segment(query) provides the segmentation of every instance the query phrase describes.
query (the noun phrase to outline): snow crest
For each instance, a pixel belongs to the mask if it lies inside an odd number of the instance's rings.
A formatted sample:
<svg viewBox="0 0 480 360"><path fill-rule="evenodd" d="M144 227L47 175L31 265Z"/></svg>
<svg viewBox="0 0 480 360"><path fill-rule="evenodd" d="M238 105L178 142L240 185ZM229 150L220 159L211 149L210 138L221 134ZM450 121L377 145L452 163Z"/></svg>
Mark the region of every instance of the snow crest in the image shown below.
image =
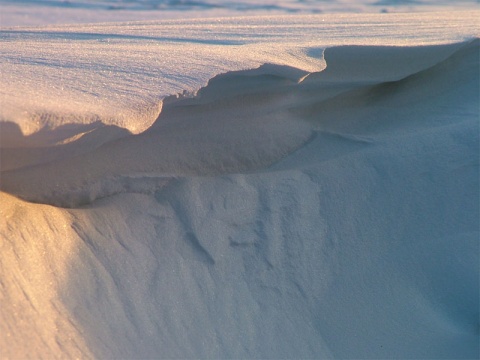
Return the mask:
<svg viewBox="0 0 480 360"><path fill-rule="evenodd" d="M375 104L399 88L403 90L393 101L404 102L419 99L420 94L430 94L460 81L454 76L447 77L455 68L456 64L435 70L445 62L450 63L465 51L460 43L446 46L415 47L409 48L381 47L377 48L349 47L330 48L326 50L327 67L325 71L310 74L302 70L283 66L265 65L258 69L227 73L216 77L194 97L180 98L173 96L166 99L163 112L149 129L138 135L131 135L114 126L94 126L68 142L50 147L33 146L22 151L10 148L4 153L1 189L30 201L68 207L74 207L90 203L96 199L124 192L140 191L153 193L169 177L216 175L230 173L250 172L268 167L306 144L314 137L316 129L335 133L342 138L362 142L362 138L352 134L357 128L369 130L370 135L378 129L388 128L394 120L376 120L383 118L378 114L371 119L369 102ZM416 132L417 123L399 119L402 132L412 126ZM399 64L394 71L388 71L386 64L395 59ZM454 96L469 98L468 86ZM18 161L18 152L24 155L24 162ZM469 85L475 77L463 80ZM442 83L437 88L430 85L438 82ZM376 53L375 60L366 54ZM473 48L478 40L468 45ZM356 111L343 111L362 107Z"/></svg>

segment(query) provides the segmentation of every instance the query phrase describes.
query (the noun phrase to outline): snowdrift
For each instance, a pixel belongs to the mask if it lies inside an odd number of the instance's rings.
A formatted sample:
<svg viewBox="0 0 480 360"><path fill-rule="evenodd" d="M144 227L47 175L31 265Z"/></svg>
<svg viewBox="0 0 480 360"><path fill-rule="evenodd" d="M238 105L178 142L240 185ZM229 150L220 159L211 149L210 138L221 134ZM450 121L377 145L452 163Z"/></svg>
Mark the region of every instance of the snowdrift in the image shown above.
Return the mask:
<svg viewBox="0 0 480 360"><path fill-rule="evenodd" d="M159 358L475 358L479 352L479 39L441 45L408 46L367 45L303 48L295 63L273 61L252 71L230 62L231 71L215 76L193 96L164 97L154 112L157 119L136 134L108 121L108 116L82 122L79 113L47 122L50 126L29 134L18 114L21 101L6 97L9 110L3 113L1 153L0 262L0 356L8 358L34 357ZM53 107L65 112L79 107L54 103ZM276 56L270 49L258 58ZM133 97L142 94L133 82ZM193 80L198 85L206 72Z"/></svg>

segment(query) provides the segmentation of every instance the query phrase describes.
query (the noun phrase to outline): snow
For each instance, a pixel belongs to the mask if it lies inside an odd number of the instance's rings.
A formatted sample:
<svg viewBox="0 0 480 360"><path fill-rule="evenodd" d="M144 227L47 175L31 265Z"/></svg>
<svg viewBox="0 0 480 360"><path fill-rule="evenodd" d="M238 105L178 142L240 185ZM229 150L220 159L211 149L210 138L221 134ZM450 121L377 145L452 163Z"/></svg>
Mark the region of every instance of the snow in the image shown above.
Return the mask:
<svg viewBox="0 0 480 360"><path fill-rule="evenodd" d="M114 22L167 19L206 18L215 18L229 16L262 15L307 14L332 13L383 13L426 12L460 10L470 10L478 8L478 0L302 0L265 0L261 1L253 0L199 0L195 1L175 0L104 0L100 1L80 0L0 0L0 26L38 26L55 24Z"/></svg>
<svg viewBox="0 0 480 360"><path fill-rule="evenodd" d="M440 12L424 11L434 3L331 1L329 7L369 9L390 6L399 11L406 5L419 11L412 13L313 14L280 15L284 8L299 6L308 14L315 4L283 1L273 14L257 16L131 22L1 28L0 182L0 357L5 358L380 358L476 358L479 352L479 72L478 10ZM172 5L158 2L73 1L64 7L79 15L105 11L114 3L123 4L126 15L143 17L149 4ZM57 1L1 3L2 8L41 7L60 12L66 23L71 19ZM181 12L193 17L200 11L193 6ZM232 3L224 2L229 15L235 15Z"/></svg>
<svg viewBox="0 0 480 360"><path fill-rule="evenodd" d="M135 133L143 132L156 120L162 105L162 99L169 95L186 92L192 95L216 75L230 71L252 69L267 63L289 66L309 72L317 72L325 67L322 51L325 47L341 45L423 45L463 41L478 33L477 12L421 13L413 15L325 15L274 17L253 17L229 19L110 24L2 30L2 105L0 117L3 121L12 121L18 124L24 134L31 134L46 126L57 127L64 124L101 122L126 128Z"/></svg>

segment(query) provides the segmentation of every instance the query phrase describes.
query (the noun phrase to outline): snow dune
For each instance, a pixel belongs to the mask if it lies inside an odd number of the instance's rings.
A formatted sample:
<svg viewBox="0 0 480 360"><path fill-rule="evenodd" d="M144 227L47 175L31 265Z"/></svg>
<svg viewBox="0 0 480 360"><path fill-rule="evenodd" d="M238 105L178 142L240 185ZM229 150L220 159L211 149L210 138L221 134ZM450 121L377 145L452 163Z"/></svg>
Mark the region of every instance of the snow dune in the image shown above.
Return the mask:
<svg viewBox="0 0 480 360"><path fill-rule="evenodd" d="M179 63L164 68L151 65L168 46L149 37L184 27L182 22L87 26L2 32L2 68L3 104L1 128L0 219L0 353L1 357L198 358L475 358L479 352L479 43L474 13L396 15L390 24L382 15L366 15L370 28L354 15L324 18L314 16L221 20L219 25L200 19L183 36L203 40L187 54L177 38L168 50L180 49ZM153 55L146 60L118 59L123 48L134 52L143 45ZM94 93L86 91L89 80L95 86L104 79L111 81ZM51 92L38 92L30 85L53 87ZM439 18L459 26L446 29ZM81 41L93 50L82 55ZM189 94L168 96L183 87ZM112 98L119 88L125 91L125 97ZM115 35L98 35L117 26ZM109 76L102 72L109 61L112 66ZM347 34L361 31L362 39ZM53 41L59 47L42 49ZM37 118L40 106L46 117ZM99 50L109 55L102 61ZM22 42L36 47L20 48ZM168 85L155 83L161 77Z"/></svg>

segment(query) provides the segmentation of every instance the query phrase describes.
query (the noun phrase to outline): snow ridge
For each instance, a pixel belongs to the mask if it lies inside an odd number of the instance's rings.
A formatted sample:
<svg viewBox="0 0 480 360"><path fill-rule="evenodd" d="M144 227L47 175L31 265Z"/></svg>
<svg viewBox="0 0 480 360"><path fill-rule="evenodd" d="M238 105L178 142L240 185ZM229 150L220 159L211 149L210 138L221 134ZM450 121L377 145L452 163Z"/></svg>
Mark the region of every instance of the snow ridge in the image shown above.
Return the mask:
<svg viewBox="0 0 480 360"><path fill-rule="evenodd" d="M98 127L70 142L67 147L61 146L64 159L57 160L53 157L37 165L27 162L25 166L2 172L1 189L30 201L68 207L85 205L97 199L124 192L154 192L172 177L217 175L231 173L250 172L268 167L308 143L317 129L334 133L346 140L361 142L366 140L354 134L357 127L371 135L390 124L377 122L374 126L369 119L363 120L356 111L354 123L345 119L338 120L337 113L346 107L352 109L361 104L376 103L377 94L383 98L390 98L388 94L397 92L394 86L402 88L402 95L394 97L405 101L436 90L432 87L422 88L423 83L433 84L453 72L469 73L465 70L456 70L454 60L466 52L465 47L475 49L479 42L475 40L467 45L461 44L411 49L384 47L375 48L349 47L332 48L326 50L327 68L322 72L309 74L299 69L270 65L257 69L224 74L213 79L192 98L168 98L162 113L148 130L138 135L127 135L115 127ZM17 161L18 149L11 149L3 154L6 165ZM384 68L387 59L395 59L399 64L393 73ZM407 85L407 79L422 77L419 84ZM38 148L24 151L25 157L38 153ZM447 81L454 84L460 81L452 74ZM377 57L373 62L366 54L375 53ZM46 148L45 153L59 152L54 148ZM398 125L404 132L408 125L403 123ZM96 140L83 143L87 136ZM436 70L440 63L446 63L441 70ZM400 54L410 59L401 62ZM362 56L367 56L368 61L362 62ZM249 131L240 137L245 127Z"/></svg>

